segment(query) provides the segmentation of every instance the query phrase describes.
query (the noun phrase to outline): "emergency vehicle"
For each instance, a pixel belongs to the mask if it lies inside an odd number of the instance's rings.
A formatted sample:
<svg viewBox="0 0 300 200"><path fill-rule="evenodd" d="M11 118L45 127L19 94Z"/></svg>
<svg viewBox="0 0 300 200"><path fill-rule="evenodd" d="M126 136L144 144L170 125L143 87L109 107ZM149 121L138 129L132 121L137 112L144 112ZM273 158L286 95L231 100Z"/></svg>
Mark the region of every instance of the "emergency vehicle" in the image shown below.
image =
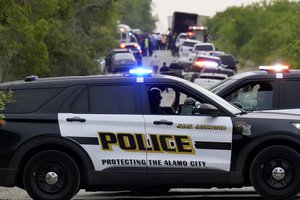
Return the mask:
<svg viewBox="0 0 300 200"><path fill-rule="evenodd" d="M0 185L8 187L17 186L26 190L32 199L61 200L71 199L81 188L89 191L106 190L133 190L143 194L153 190L157 194L168 191L172 188L233 187L253 186L260 195L267 199L289 199L297 195L300 189L300 116L274 113L248 113L232 105L220 97L201 87L186 80L170 76L145 73L141 68L124 75L44 78L29 77L22 81L3 83L0 88L3 92L12 91L12 97L3 111L4 118L0 128ZM175 97L179 101L173 114L152 114L149 93L155 89L161 90L160 104L161 108L168 107Z"/></svg>
<svg viewBox="0 0 300 200"><path fill-rule="evenodd" d="M244 72L228 78L214 85L210 90L228 101L232 103L238 103L244 110L253 111L259 110L285 113L300 114L300 94L298 91L300 87L300 70L290 70L288 65L276 64L277 65L264 66L260 66L258 71ZM266 102L264 107L259 107L259 95L263 95Z"/></svg>

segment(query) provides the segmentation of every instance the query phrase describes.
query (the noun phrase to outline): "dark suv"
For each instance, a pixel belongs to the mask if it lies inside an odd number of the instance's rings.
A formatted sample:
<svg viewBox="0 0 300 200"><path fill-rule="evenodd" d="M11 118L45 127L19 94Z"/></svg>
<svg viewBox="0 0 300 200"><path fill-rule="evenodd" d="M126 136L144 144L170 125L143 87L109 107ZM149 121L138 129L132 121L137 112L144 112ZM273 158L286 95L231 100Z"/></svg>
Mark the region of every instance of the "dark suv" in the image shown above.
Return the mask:
<svg viewBox="0 0 300 200"><path fill-rule="evenodd" d="M300 189L300 116L274 113L248 113L232 105L220 97L199 86L177 77L156 75L137 76L129 75L46 78L40 80L30 76L27 80L0 84L0 88L3 92L12 91L12 97L3 112L4 116L0 129L0 185L8 187L17 186L26 190L32 199L54 200L70 200L80 189L93 190L132 190L142 194L151 192L156 195L168 191L172 188L233 187L254 186L255 190L265 198L274 200L290 199L298 194ZM136 70L139 75L144 73L140 70Z"/></svg>
<svg viewBox="0 0 300 200"><path fill-rule="evenodd" d="M236 72L237 72L238 66L239 61L235 59L235 57L233 55L229 54L220 54L222 55L217 55L221 60L221 62L225 68L233 70Z"/></svg>

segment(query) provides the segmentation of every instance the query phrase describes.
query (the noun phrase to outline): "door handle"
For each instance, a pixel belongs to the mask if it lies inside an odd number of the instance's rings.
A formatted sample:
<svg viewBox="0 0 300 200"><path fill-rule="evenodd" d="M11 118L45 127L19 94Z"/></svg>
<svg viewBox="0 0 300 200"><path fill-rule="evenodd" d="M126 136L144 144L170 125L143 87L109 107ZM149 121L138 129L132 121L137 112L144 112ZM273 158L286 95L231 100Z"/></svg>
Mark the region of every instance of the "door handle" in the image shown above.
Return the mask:
<svg viewBox="0 0 300 200"><path fill-rule="evenodd" d="M153 124L155 125L159 125L163 124L168 125L173 125L173 123L174 122L165 120L161 120L159 121L154 121Z"/></svg>
<svg viewBox="0 0 300 200"><path fill-rule="evenodd" d="M66 121L69 122L86 122L86 119L78 117L74 117L72 118L67 118Z"/></svg>

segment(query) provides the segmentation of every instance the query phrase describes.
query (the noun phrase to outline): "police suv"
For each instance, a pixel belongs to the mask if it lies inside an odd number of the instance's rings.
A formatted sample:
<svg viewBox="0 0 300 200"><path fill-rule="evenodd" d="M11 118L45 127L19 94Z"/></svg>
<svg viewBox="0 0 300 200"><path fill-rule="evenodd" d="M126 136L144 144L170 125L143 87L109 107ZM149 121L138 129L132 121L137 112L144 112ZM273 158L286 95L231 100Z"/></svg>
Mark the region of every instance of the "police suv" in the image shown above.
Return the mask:
<svg viewBox="0 0 300 200"><path fill-rule="evenodd" d="M90 191L103 190L118 190L127 189L143 193L153 191L157 194L168 191L172 188L218 187L222 188L233 187L253 186L260 195L267 199L290 199L297 195L300 189L300 116L274 113L248 113L232 105L218 96L186 80L171 76L155 75L142 76L142 70L130 71L139 75L99 76L48 78L40 79L28 78L27 80L1 84L2 91L12 91L13 95L3 111L4 118L0 128L0 185L8 187L17 186L26 190L33 199L61 200L70 199L82 188ZM160 91L162 95L155 99L160 105L150 105L153 100L149 93L155 89ZM152 113L152 106L158 106L162 109L172 107L172 113Z"/></svg>
<svg viewBox="0 0 300 200"><path fill-rule="evenodd" d="M260 66L258 71L245 72L238 74L218 83L209 89L214 93L232 103L238 103L244 110L253 111L259 110L285 113L300 114L300 94L298 91L300 87L300 70L289 70L289 66L277 64L278 65L264 66Z"/></svg>

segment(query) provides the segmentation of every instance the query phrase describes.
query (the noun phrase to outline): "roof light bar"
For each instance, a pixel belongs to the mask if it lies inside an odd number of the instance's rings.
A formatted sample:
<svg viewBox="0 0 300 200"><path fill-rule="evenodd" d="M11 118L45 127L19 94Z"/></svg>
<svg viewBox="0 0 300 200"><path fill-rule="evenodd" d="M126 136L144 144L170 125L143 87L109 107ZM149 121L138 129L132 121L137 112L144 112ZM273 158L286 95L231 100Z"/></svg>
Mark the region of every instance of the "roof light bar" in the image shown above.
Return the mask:
<svg viewBox="0 0 300 200"><path fill-rule="evenodd" d="M262 70L270 71L275 72L281 72L289 70L289 66L288 65L276 64L275 65L265 66L259 66L259 69Z"/></svg>
<svg viewBox="0 0 300 200"><path fill-rule="evenodd" d="M207 26L189 26L188 29L191 30L207 30Z"/></svg>
<svg viewBox="0 0 300 200"><path fill-rule="evenodd" d="M151 74L152 72L152 70L151 69L139 68L136 68L129 70L129 74L139 76L146 76Z"/></svg>
<svg viewBox="0 0 300 200"><path fill-rule="evenodd" d="M195 64L196 66L203 67L207 66L208 67L218 67L218 63L209 61L196 61Z"/></svg>

